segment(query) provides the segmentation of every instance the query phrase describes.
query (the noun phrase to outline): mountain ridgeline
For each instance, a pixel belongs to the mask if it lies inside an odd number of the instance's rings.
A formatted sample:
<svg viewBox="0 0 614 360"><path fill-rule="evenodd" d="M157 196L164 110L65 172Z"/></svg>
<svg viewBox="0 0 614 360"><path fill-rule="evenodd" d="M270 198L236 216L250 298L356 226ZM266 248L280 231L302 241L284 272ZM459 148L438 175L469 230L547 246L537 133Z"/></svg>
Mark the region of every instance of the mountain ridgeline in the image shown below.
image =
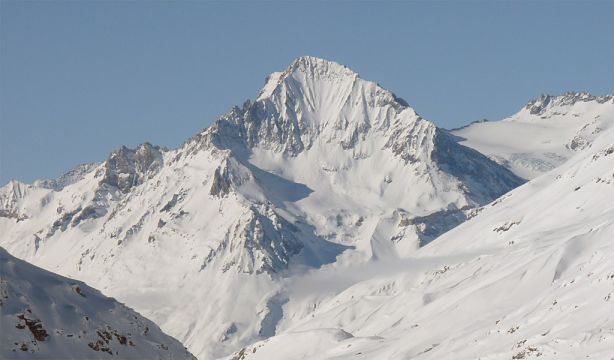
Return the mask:
<svg viewBox="0 0 614 360"><path fill-rule="evenodd" d="M460 143L459 137L423 118L403 100L338 63L312 57L299 57L285 71L271 74L257 98L231 110L176 149L168 150L146 143L133 150L124 147L113 152L105 162L81 166L60 179L27 184L12 182L0 189L0 244L14 255L49 270L84 281L126 303L157 323L163 330L183 342L198 358L207 359L227 355L244 345L276 333L282 319L287 318L283 305L293 300L285 285L289 278L319 268L397 260L408 257L429 242L473 216L479 208L526 182L503 165Z"/></svg>

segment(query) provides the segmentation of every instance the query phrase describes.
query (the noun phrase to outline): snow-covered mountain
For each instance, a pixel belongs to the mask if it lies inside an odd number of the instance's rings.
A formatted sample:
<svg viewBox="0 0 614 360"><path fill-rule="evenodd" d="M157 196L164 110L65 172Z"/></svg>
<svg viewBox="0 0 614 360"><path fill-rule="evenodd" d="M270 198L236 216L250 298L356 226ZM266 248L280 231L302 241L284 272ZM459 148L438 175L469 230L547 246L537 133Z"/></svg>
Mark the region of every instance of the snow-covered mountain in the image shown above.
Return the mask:
<svg viewBox="0 0 614 360"><path fill-rule="evenodd" d="M124 147L112 153L105 162L76 170L61 180L27 185L15 181L0 189L0 243L15 255L47 269L85 281L124 302L155 321L166 332L184 342L193 353L203 359L226 355L246 344L275 334L281 322L299 315L286 313L286 305L292 301L292 279L311 269L343 267L357 264L392 262L409 255L444 232L464 221L476 208L495 199L524 181L478 152L457 143L457 138L426 120L395 95L337 63L311 57L301 57L284 71L270 75L257 98L233 109L176 150L165 150L146 143L133 150Z"/></svg>
<svg viewBox="0 0 614 360"><path fill-rule="evenodd" d="M81 164L70 170L62 175L56 179L48 179L35 181L34 185L45 188L53 189L58 191L69 185L74 183L83 179L84 176L101 164L99 163L87 163L85 164Z"/></svg>
<svg viewBox="0 0 614 360"><path fill-rule="evenodd" d="M476 211L474 217L419 250L410 258L373 267L352 267L345 269L323 269L295 280L300 288L319 285L286 306L285 314L299 314L273 337L243 348L232 355L229 359L501 359L611 359L614 353L614 179L614 129L607 129L591 140L591 145L581 149L564 164L518 188ZM314 305L303 313L310 298ZM318 287L335 289L327 294Z"/></svg>
<svg viewBox="0 0 614 360"><path fill-rule="evenodd" d="M528 179L536 177L559 166L581 149L588 148L601 132L614 127L614 95L595 96L585 93L569 93L559 96L543 95L537 99L531 101L516 114L501 121L491 122L485 121L477 122L451 132L459 137L460 143L477 150L513 171L516 175Z"/></svg>
<svg viewBox="0 0 614 360"><path fill-rule="evenodd" d="M15 258L0 246L0 358L5 359L184 359L195 359L177 340L166 335L153 323L132 310L81 282L62 277Z"/></svg>

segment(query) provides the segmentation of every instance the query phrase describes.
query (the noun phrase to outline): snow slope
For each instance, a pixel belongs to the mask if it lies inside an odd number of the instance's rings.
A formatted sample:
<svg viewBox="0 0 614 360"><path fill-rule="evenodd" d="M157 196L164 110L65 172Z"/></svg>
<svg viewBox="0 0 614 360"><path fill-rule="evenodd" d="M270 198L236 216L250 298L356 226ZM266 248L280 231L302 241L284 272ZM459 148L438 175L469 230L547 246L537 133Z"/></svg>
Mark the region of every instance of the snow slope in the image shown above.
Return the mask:
<svg viewBox="0 0 614 360"><path fill-rule="evenodd" d="M302 57L293 62L285 71L271 75L256 100L233 109L177 149L167 150L146 143L135 149L122 148L113 152L107 160L85 171L76 170L61 181L30 185L13 182L0 189L0 243L15 255L54 272L80 279L123 301L155 321L163 330L185 343L192 353L203 359L224 356L246 344L270 336L305 309L292 314L284 313L291 294L287 287L298 276L311 269L390 261L405 257L440 234L462 222L473 209L491 201L524 182L509 171L474 150L457 144L453 136L426 120L395 95L337 63L311 57Z"/></svg>
<svg viewBox="0 0 614 360"><path fill-rule="evenodd" d="M419 250L407 261L395 264L388 263L369 269L363 268L363 274L356 276L357 269L331 271L323 277L314 276L314 280L327 278L333 282L350 281L333 294L319 301L275 336L243 348L228 359L535 359L611 359L614 354L614 198L614 128L604 131L563 165L514 190L475 212L472 218Z"/></svg>
<svg viewBox="0 0 614 360"><path fill-rule="evenodd" d="M530 102L516 114L501 121L490 122L486 121L477 122L451 132L460 137L462 144L480 151L511 170L518 176L528 179L534 178L562 164L578 151L588 147L601 132L614 127L614 95L595 96L585 93L569 93L559 96L544 95Z"/></svg>
<svg viewBox="0 0 614 360"><path fill-rule="evenodd" d="M153 323L132 310L81 282L59 276L15 258L0 247L0 358L6 359L195 359L177 340L166 335Z"/></svg>

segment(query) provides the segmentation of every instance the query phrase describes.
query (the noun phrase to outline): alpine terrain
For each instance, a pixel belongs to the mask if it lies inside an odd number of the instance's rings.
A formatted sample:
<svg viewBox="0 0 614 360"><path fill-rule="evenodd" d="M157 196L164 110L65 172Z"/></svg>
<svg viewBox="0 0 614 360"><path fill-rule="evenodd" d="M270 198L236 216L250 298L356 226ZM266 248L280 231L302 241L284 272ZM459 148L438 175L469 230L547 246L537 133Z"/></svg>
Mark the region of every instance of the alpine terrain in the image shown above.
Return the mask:
<svg viewBox="0 0 614 360"><path fill-rule="evenodd" d="M453 131L453 133L462 139L461 143L480 151L511 170L520 177L531 179L555 168L563 163L579 151L588 147L603 131L614 127L614 95L595 96L585 93L569 93L559 96L544 95L531 101L517 113L501 121L491 122L487 121L475 122L467 126Z"/></svg>
<svg viewBox="0 0 614 360"><path fill-rule="evenodd" d="M162 333L158 326L127 307L93 289L81 282L61 277L15 258L0 247L0 310L1 347L0 354L3 359L195 359L178 341Z"/></svg>
<svg viewBox="0 0 614 360"><path fill-rule="evenodd" d="M232 359L570 359L612 359L614 352L614 186L614 129L609 129L595 139L590 147L579 151L564 164L479 209L476 216L417 251L412 257L351 278L357 280L323 302L308 315L295 322L276 336L241 349ZM326 277L311 279L324 282L347 279L348 274L332 270Z"/></svg>
<svg viewBox="0 0 614 360"><path fill-rule="evenodd" d="M257 97L237 106L176 149L168 150L145 142L135 149L117 148L104 162L82 165L58 179L25 184L13 181L0 189L0 245L19 258L59 274L84 281L142 313L183 344L200 359L409 358L500 358L539 356L555 358L588 354L605 354L614 349L614 325L608 295L614 288L609 239L612 234L614 178L613 98L580 94L541 98L510 119L448 131L423 118L401 98L338 63L312 57L299 57L283 72L270 74ZM522 140L501 140L513 131L530 142L524 149Z"/></svg>

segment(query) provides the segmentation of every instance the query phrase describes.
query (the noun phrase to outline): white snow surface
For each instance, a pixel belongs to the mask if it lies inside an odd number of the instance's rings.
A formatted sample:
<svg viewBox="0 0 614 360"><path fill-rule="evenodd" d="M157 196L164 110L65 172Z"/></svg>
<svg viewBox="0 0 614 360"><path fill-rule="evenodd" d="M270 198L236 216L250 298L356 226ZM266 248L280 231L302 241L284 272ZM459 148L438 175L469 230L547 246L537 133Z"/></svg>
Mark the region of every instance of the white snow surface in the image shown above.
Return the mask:
<svg viewBox="0 0 614 360"><path fill-rule="evenodd" d="M468 260L483 251L478 239L463 237L477 248L453 243L460 250L422 256L422 250L437 249L432 240L480 211L481 207L523 183L521 179L477 151L458 144L455 137L422 117L395 95L337 63L311 57L301 57L284 71L271 75L256 100L233 109L177 149L167 151L146 143L133 150L121 147L87 173L79 172L57 187L11 183L0 189L0 244L16 256L51 271L84 281L125 303L157 323L167 333L183 342L200 360L224 357L265 338L279 357L296 346L296 355L317 358L349 355L331 348L343 340L353 338L366 348L380 341L385 352L400 349L398 353L373 353L384 358L402 358L422 349L399 346L414 324L409 316L439 298L418 286L439 268ZM396 342L390 320L403 312ZM447 326L442 318L432 325L445 337ZM435 341L426 327L419 327L425 342ZM432 289L445 293L445 282L436 282ZM339 317L323 314L338 305ZM322 347L299 347L312 341L322 342ZM400 293L399 303L383 304ZM504 248L500 261L509 257Z"/></svg>
<svg viewBox="0 0 614 360"><path fill-rule="evenodd" d="M98 291L81 282L59 276L20 260L10 255L0 246L0 358L5 359L183 359L195 359L183 346L180 342L163 333L159 327L136 312L113 299L104 296Z"/></svg>
<svg viewBox="0 0 614 360"><path fill-rule="evenodd" d="M229 359L566 359L611 359L614 354L614 198L614 129L609 129L595 139L590 147L580 151L562 166L514 190L477 211L474 217L414 253L413 257L400 262L314 274L311 280L303 279L298 286L348 282L323 300L305 304L311 306L275 336L248 346L233 354ZM318 293L310 288L309 294Z"/></svg>
<svg viewBox="0 0 614 360"><path fill-rule="evenodd" d="M77 170L64 177L70 181L48 181L30 185L13 182L0 189L0 244L19 257L47 269L85 281L137 309L183 343L202 360L226 355L246 344L273 335L285 316L283 307L289 300L286 280L328 263L332 267L402 258L463 220L468 212L521 184L522 180L476 151L458 145L449 134L421 117L400 98L340 64L307 56L294 61L285 71L271 75L256 101L235 108L176 150L167 151L146 143L133 150L122 147L88 172Z"/></svg>
<svg viewBox="0 0 614 360"><path fill-rule="evenodd" d="M578 151L588 147L601 132L614 127L614 95L595 96L585 93L569 93L559 96L544 95L530 102L517 113L501 121L481 121L451 132L463 139L460 143L477 150L510 169L517 175L526 179L531 179L551 170L563 163Z"/></svg>

